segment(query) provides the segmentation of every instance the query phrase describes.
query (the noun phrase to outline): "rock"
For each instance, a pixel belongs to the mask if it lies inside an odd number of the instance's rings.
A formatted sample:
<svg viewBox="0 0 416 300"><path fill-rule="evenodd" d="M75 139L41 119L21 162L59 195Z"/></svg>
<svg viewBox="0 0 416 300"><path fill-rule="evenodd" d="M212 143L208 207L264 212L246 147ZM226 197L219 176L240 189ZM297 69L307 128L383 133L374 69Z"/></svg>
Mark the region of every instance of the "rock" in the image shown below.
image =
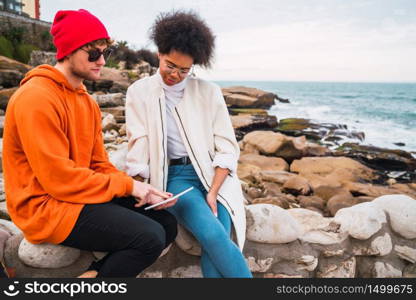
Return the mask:
<svg viewBox="0 0 416 300"><path fill-rule="evenodd" d="M321 198L317 196L304 196L302 195L297 198L301 207L303 208L314 207L322 211L325 209L325 201Z"/></svg>
<svg viewBox="0 0 416 300"><path fill-rule="evenodd" d="M5 250L4 258L6 266L14 271L16 277L21 278L73 278L82 274L89 267L93 260L93 256L91 252L87 251L81 251L80 257L73 263L67 267L57 268L35 268L27 265L20 260L18 253L19 246L23 238L22 233L11 237L7 240Z"/></svg>
<svg viewBox="0 0 416 300"><path fill-rule="evenodd" d="M4 121L5 117L4 116L0 116L0 136L2 139L3 135L4 125ZM1 170L2 172L2 168L1 166Z"/></svg>
<svg viewBox="0 0 416 300"><path fill-rule="evenodd" d="M33 50L30 55L30 59L28 63L31 66L36 66L44 64L46 64L54 66L56 63L56 53L37 50Z"/></svg>
<svg viewBox="0 0 416 300"><path fill-rule="evenodd" d="M125 107L123 106L118 106L116 107L105 107L101 108L101 112L105 112L106 113L112 114L114 117L125 116Z"/></svg>
<svg viewBox="0 0 416 300"><path fill-rule="evenodd" d="M259 181L264 181L271 182L283 185L286 181L293 177L297 176L298 175L289 172L283 171L263 171L259 169L257 173L256 174L256 180Z"/></svg>
<svg viewBox="0 0 416 300"><path fill-rule="evenodd" d="M288 212L291 216L295 218L301 226L302 234L312 231L324 229L328 227L332 220L331 218L324 218L323 216L316 212L301 208L296 208L292 209L289 209Z"/></svg>
<svg viewBox="0 0 416 300"><path fill-rule="evenodd" d="M416 278L416 264L412 264L407 266L403 269L402 277L405 278Z"/></svg>
<svg viewBox="0 0 416 300"><path fill-rule="evenodd" d="M28 65L4 56L0 56L0 70L15 70L19 72L23 75L33 68L32 67ZM8 87L4 85L0 83L0 86L6 87Z"/></svg>
<svg viewBox="0 0 416 300"><path fill-rule="evenodd" d="M246 149L247 144L250 145L259 151L260 154L277 156L282 158L289 162L293 160L301 157L304 155L306 147L307 146L305 137L303 136L295 138L286 136L280 133L276 133L269 131L253 131L244 136L244 149Z"/></svg>
<svg viewBox="0 0 416 300"><path fill-rule="evenodd" d="M257 130L272 129L277 126L277 119L275 116L263 115L248 115L245 114L241 115L232 115L230 116L234 130L241 130L245 133L249 132L253 130Z"/></svg>
<svg viewBox="0 0 416 300"><path fill-rule="evenodd" d="M182 250L190 255L201 256L201 248L199 243L192 234L182 226L178 224L178 234L175 240L176 245Z"/></svg>
<svg viewBox="0 0 416 300"><path fill-rule="evenodd" d="M296 263L300 265L297 269L298 270L306 270L310 272L314 271L318 265L318 258L315 257L311 255L305 255L301 257L302 258L296 260Z"/></svg>
<svg viewBox="0 0 416 300"><path fill-rule="evenodd" d="M328 186L322 185L314 189L314 195L322 199L326 202L331 198L339 194L347 194L349 191L347 189L338 187Z"/></svg>
<svg viewBox="0 0 416 300"><path fill-rule="evenodd" d="M416 159L413 158L411 154L405 151L401 150L394 150L381 148L373 146L360 145L355 143L345 143L339 148L343 155L348 156L361 161L365 162L365 164L374 169L380 170L403 171L411 170L415 170L416 166Z"/></svg>
<svg viewBox="0 0 416 300"><path fill-rule="evenodd" d="M6 202L5 201L1 201L3 202L0 202L0 219L10 220L10 217L8 213L7 206Z"/></svg>
<svg viewBox="0 0 416 300"><path fill-rule="evenodd" d="M12 87L14 88L0 89L0 109L5 110L7 109L8 102L10 98L18 88L19 87Z"/></svg>
<svg viewBox="0 0 416 300"><path fill-rule="evenodd" d="M303 278L302 275L295 275L279 274L271 273L268 273L264 274L263 278Z"/></svg>
<svg viewBox="0 0 416 300"><path fill-rule="evenodd" d="M261 155L253 154L242 154L244 155L240 155L239 160L240 163L249 164L259 167L262 171L286 171L290 168L286 161L281 158L275 157L269 157Z"/></svg>
<svg viewBox="0 0 416 300"><path fill-rule="evenodd" d="M111 114L109 114L105 116L102 121L102 131L104 132L114 130L118 130L119 128L115 119L113 115Z"/></svg>
<svg viewBox="0 0 416 300"><path fill-rule="evenodd" d="M272 196L261 198L257 198L253 200L252 200L250 204L270 204L275 205L284 209L290 208L289 207L289 201L283 196L284 194L281 195L284 197L278 197L276 196L272 197Z"/></svg>
<svg viewBox="0 0 416 300"><path fill-rule="evenodd" d="M7 231L1 228L0 229L0 261L2 261L3 260L4 250L5 245L7 240L11 237L11 234Z"/></svg>
<svg viewBox="0 0 416 300"><path fill-rule="evenodd" d="M382 208L387 215L388 215L390 220L390 224L393 230L402 236L407 239L416 239L416 200L408 196L402 195L386 195L377 198L371 202Z"/></svg>
<svg viewBox="0 0 416 300"><path fill-rule="evenodd" d="M22 234L21 230L12 222L7 220L0 219L0 229L2 229L6 231L13 236Z"/></svg>
<svg viewBox="0 0 416 300"><path fill-rule="evenodd" d="M112 130L104 133L103 138L104 143L116 143L117 138L118 136L118 132L116 130Z"/></svg>
<svg viewBox="0 0 416 300"><path fill-rule="evenodd" d="M255 187L249 187L247 191L247 195L249 196L251 200L258 198L260 198L263 196L263 192L262 189Z"/></svg>
<svg viewBox="0 0 416 300"><path fill-rule="evenodd" d="M273 263L273 258L259 259L256 260L256 258L251 256L250 256L246 258L247 265L248 265L251 272L265 273L265 272L269 271Z"/></svg>
<svg viewBox="0 0 416 300"><path fill-rule="evenodd" d="M195 266L180 267L175 269L170 272L169 277L174 278L202 278L203 276L200 267L195 265Z"/></svg>
<svg viewBox="0 0 416 300"><path fill-rule="evenodd" d="M332 174L321 176L317 174L311 173L299 173L299 177L300 176L306 179L311 187L314 191L320 187L323 186L328 186L334 188L338 188L342 187L342 183L336 178L333 178Z"/></svg>
<svg viewBox="0 0 416 300"><path fill-rule="evenodd" d="M334 216L337 212L340 209L352 206L356 204L356 202L352 194L348 193L341 193L343 194L336 195L330 198L327 203L327 208L331 215Z"/></svg>
<svg viewBox="0 0 416 300"><path fill-rule="evenodd" d="M323 146L321 146L317 144L311 143L307 143L307 145L305 151L305 156L327 156L331 154L331 151L327 148Z"/></svg>
<svg viewBox="0 0 416 300"><path fill-rule="evenodd" d="M32 267L41 268L50 268L55 269L68 266L72 264L79 258L81 253L79 249L67 247L61 245L47 244L32 244L25 239L23 239L19 247L18 252L19 258L27 265Z"/></svg>
<svg viewBox="0 0 416 300"><path fill-rule="evenodd" d="M266 243L288 243L297 239L301 232L301 228L298 222L285 210L277 206L268 204L258 204L256 205L250 205L246 207L247 215L247 239L255 242Z"/></svg>
<svg viewBox="0 0 416 300"><path fill-rule="evenodd" d="M144 73L148 73L149 75L152 71L151 70L151 65L147 62L143 60L140 60L134 67L134 68L139 74Z"/></svg>
<svg viewBox="0 0 416 300"><path fill-rule="evenodd" d="M393 189L389 187L382 186L370 184L365 184L357 182L350 182L344 185L344 187L350 191L353 195L366 196L375 198L383 195L394 194L398 194L401 192L400 191Z"/></svg>
<svg viewBox="0 0 416 300"><path fill-rule="evenodd" d="M406 246L395 245L394 248L394 249L398 256L404 260L408 261L413 264L415 264L416 262L416 249Z"/></svg>
<svg viewBox="0 0 416 300"><path fill-rule="evenodd" d="M314 230L311 230L303 234L299 239L303 242L325 245L330 245L339 244L346 240L349 235L344 232L340 232L339 229L338 224L330 222L328 226L323 228L319 228Z"/></svg>
<svg viewBox="0 0 416 300"><path fill-rule="evenodd" d="M232 86L234 87L222 88L222 90L226 103L234 107L240 107L263 108L269 108L274 104L274 100L277 96L273 93L266 92L258 89L245 87L241 86Z"/></svg>
<svg viewBox="0 0 416 300"><path fill-rule="evenodd" d="M233 125L237 141L241 141L246 134L254 130L270 130L277 125L277 120L275 116L261 115L256 115L252 116L248 115L240 115L236 116L231 116L232 125ZM245 152L249 152L250 147L247 147L247 151L246 149Z"/></svg>
<svg viewBox="0 0 416 300"><path fill-rule="evenodd" d="M289 179L284 183L283 187L283 191L297 196L298 195L307 195L311 192L311 188L309 185L308 181L304 178L300 176L296 176Z"/></svg>
<svg viewBox="0 0 416 300"><path fill-rule="evenodd" d="M128 150L128 146L126 142L125 144L118 145L120 146L114 151L110 151L109 154L109 159L110 161L118 170L126 172L126 158Z"/></svg>
<svg viewBox="0 0 416 300"><path fill-rule="evenodd" d="M378 278L395 278L402 277L402 271L395 268L391 265L389 263L381 262L376 262L374 266L373 275L373 277Z"/></svg>
<svg viewBox="0 0 416 300"><path fill-rule="evenodd" d="M126 136L127 132L126 134L126 124L124 124L120 127L119 131L119 135L122 136Z"/></svg>
<svg viewBox="0 0 416 300"><path fill-rule="evenodd" d="M385 214L379 207L371 202L366 202L349 207L338 210L334 218L334 221L341 225L341 231L347 231L351 237L361 240L365 240L368 239L380 230L383 224L387 222Z"/></svg>
<svg viewBox="0 0 416 300"><path fill-rule="evenodd" d="M309 173L318 174L322 176L328 175L332 173L336 170L342 169L350 174L358 180L361 179L370 181L377 178L374 171L367 167L349 158L343 157L303 157L302 159L293 161L290 167L290 171L296 173L303 173L301 174ZM352 178L348 178L349 182Z"/></svg>
<svg viewBox="0 0 416 300"><path fill-rule="evenodd" d="M348 259L348 260L340 262L339 264L329 264L321 266L320 267L319 271L317 273L317 277L320 278L353 278L355 277L356 269L356 261L355 257L352 257Z"/></svg>
<svg viewBox="0 0 416 300"><path fill-rule="evenodd" d="M270 182L262 182L262 184L261 185L264 191L265 196L278 196L282 194L280 185L276 183ZM260 195L256 197L253 198L259 198L262 196Z"/></svg>
<svg viewBox="0 0 416 300"><path fill-rule="evenodd" d="M121 93L113 93L115 94L111 94L99 95L93 94L92 96L97 102L99 106L103 108L112 107L124 106L125 104L125 96Z"/></svg>
<svg viewBox="0 0 416 300"><path fill-rule="evenodd" d="M373 239L369 245L368 241L355 242L352 249L352 253L357 256L385 256L391 253L393 248L391 236L387 233L383 234L385 235L380 235Z"/></svg>
<svg viewBox="0 0 416 300"><path fill-rule="evenodd" d="M0 56L0 87L4 88L8 88L17 87L22 79L23 79L25 74L31 69L31 66L21 63L17 61L4 56ZM3 103L4 101L2 98L1 102ZM0 108L4 110L4 106Z"/></svg>
<svg viewBox="0 0 416 300"><path fill-rule="evenodd" d="M239 163L238 165L237 172L238 178L244 181L253 182L255 181L255 175L261 170L259 167L249 164Z"/></svg>
<svg viewBox="0 0 416 300"><path fill-rule="evenodd" d="M404 194L409 196L413 198L414 199L416 199L416 185L408 184L401 184L397 183L390 186L392 188L395 190L400 192L400 194Z"/></svg>
<svg viewBox="0 0 416 300"><path fill-rule="evenodd" d="M246 115L251 116L255 115L257 116L264 115L268 115L268 111L266 109L250 108L237 108L227 107L230 115L231 116L242 115L240 116Z"/></svg>
<svg viewBox="0 0 416 300"><path fill-rule="evenodd" d="M344 249L340 249L338 250L323 250L322 254L325 258L332 257L340 257L344 256L345 251Z"/></svg>

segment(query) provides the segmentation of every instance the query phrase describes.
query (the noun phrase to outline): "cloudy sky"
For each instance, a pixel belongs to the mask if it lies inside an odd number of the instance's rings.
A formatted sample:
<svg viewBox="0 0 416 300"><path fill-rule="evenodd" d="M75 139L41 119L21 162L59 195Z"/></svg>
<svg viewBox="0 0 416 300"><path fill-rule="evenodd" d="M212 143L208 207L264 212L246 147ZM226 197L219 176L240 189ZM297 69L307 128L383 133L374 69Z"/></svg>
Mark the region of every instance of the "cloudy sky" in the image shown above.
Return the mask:
<svg viewBox="0 0 416 300"><path fill-rule="evenodd" d="M41 19L51 22L57 10L85 8L101 19L115 40L127 40L132 47L138 48L145 47L155 50L148 38L148 29L158 14L173 9L192 9L198 12L212 28L217 38L217 44L214 67L208 71L199 70L197 74L212 80L259 80L282 81L327 81L416 82L416 0L206 0L155 0L151 1L137 0L41 0Z"/></svg>

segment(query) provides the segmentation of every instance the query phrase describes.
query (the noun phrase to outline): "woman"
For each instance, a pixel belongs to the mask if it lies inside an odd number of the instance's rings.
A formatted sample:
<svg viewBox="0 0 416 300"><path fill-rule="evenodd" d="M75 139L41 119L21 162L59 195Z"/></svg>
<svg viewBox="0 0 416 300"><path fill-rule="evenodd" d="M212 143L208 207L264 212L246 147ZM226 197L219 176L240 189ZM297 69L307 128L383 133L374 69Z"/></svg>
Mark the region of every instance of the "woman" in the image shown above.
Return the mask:
<svg viewBox="0 0 416 300"><path fill-rule="evenodd" d="M241 188L236 172L239 149L220 87L189 75L194 64L209 68L213 56L214 44L214 36L205 23L194 13L180 11L160 15L151 29L151 38L158 47L159 67L157 74L134 83L127 91L126 114L127 134L129 141L129 150L127 156L127 172L132 176L140 176L149 180L153 186L177 194L190 187L195 189L181 197L176 204L168 209L196 238L202 246L201 267L204 277L252 277L241 251L245 238L245 213ZM232 226L234 225L238 246L230 238Z"/></svg>

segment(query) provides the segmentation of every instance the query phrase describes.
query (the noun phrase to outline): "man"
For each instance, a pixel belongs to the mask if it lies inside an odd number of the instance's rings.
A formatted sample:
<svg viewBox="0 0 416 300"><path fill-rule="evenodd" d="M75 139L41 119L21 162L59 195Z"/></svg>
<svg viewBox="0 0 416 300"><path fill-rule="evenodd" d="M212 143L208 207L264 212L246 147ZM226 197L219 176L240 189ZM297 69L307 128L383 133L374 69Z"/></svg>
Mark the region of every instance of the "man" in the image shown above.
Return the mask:
<svg viewBox="0 0 416 300"><path fill-rule="evenodd" d="M27 240L33 243L54 243L91 251L104 251L109 253L102 259L92 264L89 271L82 277L128 277L137 275L156 260L164 248L172 242L176 235L176 219L163 209L173 205L175 201L164 204L153 210L145 211L142 205L158 203L172 195L159 191L150 185L133 179L117 169L109 162L102 139L100 110L96 102L87 94L83 80L97 80L109 52L110 40L106 29L99 19L85 10L73 11L60 11L56 14L51 30L57 51L57 62L56 66L41 65L28 72L20 87L9 101L4 128L3 162L7 207L13 221L23 232Z"/></svg>

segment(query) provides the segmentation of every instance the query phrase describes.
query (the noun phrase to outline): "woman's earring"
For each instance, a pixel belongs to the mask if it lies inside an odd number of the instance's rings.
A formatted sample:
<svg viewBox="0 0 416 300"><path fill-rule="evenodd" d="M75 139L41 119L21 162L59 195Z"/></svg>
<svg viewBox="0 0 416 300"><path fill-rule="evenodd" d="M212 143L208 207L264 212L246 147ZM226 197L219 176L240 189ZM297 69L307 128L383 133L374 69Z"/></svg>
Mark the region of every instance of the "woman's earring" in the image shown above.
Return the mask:
<svg viewBox="0 0 416 300"><path fill-rule="evenodd" d="M191 71L190 72L190 76L195 77L196 76L195 69L195 65L192 65Z"/></svg>

